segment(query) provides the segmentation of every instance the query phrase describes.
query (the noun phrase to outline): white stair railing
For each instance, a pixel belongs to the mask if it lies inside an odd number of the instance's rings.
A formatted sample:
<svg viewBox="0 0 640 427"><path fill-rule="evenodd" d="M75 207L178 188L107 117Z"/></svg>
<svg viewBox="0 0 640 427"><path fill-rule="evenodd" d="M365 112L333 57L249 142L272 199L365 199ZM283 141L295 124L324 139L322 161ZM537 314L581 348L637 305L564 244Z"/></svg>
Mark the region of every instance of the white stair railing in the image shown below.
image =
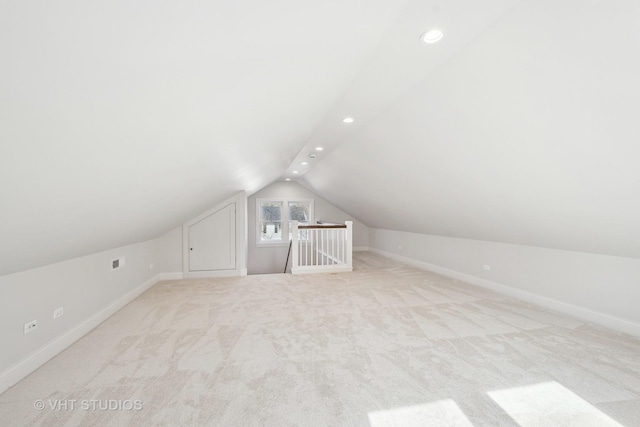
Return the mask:
<svg viewBox="0 0 640 427"><path fill-rule="evenodd" d="M296 220L292 224L292 239L291 252L292 266L291 270L293 274L332 272L343 272L352 271L352 221L346 221L344 225L337 224L333 225L324 224L299 226Z"/></svg>

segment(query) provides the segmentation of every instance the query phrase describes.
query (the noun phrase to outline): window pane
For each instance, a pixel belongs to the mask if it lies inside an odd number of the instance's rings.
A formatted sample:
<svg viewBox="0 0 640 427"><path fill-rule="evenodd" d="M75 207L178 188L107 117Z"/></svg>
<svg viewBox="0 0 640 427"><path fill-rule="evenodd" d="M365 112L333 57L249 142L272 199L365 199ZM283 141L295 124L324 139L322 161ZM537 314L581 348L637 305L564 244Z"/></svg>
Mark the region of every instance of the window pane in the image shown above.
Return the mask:
<svg viewBox="0 0 640 427"><path fill-rule="evenodd" d="M277 241L282 240L282 202L260 202L260 221L261 241Z"/></svg>
<svg viewBox="0 0 640 427"><path fill-rule="evenodd" d="M309 209L310 207L308 202L289 202L289 221L297 221L303 223L308 224L310 216L309 213Z"/></svg>
<svg viewBox="0 0 640 427"><path fill-rule="evenodd" d="M282 222L276 222L260 221L261 231L261 241L277 241L282 240Z"/></svg>
<svg viewBox="0 0 640 427"><path fill-rule="evenodd" d="M289 216L289 239L293 238L292 237L292 221L298 221L298 225L309 225L310 217L310 202L288 202ZM301 240L308 240L308 230L300 230L299 236Z"/></svg>
<svg viewBox="0 0 640 427"><path fill-rule="evenodd" d="M282 221L282 202L262 202L260 205L260 219L264 221Z"/></svg>

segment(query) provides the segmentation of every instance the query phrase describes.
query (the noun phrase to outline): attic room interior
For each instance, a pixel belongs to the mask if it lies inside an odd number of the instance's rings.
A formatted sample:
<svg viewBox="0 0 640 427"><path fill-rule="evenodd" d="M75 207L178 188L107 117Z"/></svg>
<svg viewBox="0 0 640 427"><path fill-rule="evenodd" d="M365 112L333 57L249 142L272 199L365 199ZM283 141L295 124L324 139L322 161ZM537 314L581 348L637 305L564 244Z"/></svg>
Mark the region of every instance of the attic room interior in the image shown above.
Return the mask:
<svg viewBox="0 0 640 427"><path fill-rule="evenodd" d="M222 1L90 2L0 1L0 425L422 426L640 426L640 127L640 2L629 0L430 0Z"/></svg>

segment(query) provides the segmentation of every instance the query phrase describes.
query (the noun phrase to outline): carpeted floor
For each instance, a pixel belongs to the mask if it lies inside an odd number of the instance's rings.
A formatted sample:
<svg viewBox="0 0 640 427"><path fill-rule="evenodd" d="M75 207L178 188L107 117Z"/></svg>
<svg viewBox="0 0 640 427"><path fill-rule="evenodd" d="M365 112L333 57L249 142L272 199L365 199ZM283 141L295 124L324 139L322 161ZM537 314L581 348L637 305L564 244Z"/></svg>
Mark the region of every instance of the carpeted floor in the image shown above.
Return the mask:
<svg viewBox="0 0 640 427"><path fill-rule="evenodd" d="M297 276L277 275L161 282L0 397L0 425L101 425L330 426L448 426L590 426L640 426L640 341L447 278L407 266L367 252L355 253L354 273ZM37 411L33 403L40 398L46 409Z"/></svg>

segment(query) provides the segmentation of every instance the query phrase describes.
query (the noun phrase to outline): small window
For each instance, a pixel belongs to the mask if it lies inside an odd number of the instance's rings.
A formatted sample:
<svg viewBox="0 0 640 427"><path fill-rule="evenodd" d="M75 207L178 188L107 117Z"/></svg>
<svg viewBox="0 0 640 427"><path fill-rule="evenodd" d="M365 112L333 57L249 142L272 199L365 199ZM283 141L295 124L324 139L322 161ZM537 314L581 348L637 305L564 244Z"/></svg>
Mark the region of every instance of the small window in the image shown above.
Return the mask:
<svg viewBox="0 0 640 427"><path fill-rule="evenodd" d="M259 203L259 211L260 215L259 219L260 235L260 242L282 242L282 217L283 203L276 201L267 201Z"/></svg>
<svg viewBox="0 0 640 427"><path fill-rule="evenodd" d="M257 245L272 245L276 246L283 245L288 245L292 237L291 232L293 221L298 221L299 225L308 225L313 224L314 218L313 199L256 199L256 225L257 229L256 238ZM306 240L308 239L307 231L303 229L300 238Z"/></svg>

